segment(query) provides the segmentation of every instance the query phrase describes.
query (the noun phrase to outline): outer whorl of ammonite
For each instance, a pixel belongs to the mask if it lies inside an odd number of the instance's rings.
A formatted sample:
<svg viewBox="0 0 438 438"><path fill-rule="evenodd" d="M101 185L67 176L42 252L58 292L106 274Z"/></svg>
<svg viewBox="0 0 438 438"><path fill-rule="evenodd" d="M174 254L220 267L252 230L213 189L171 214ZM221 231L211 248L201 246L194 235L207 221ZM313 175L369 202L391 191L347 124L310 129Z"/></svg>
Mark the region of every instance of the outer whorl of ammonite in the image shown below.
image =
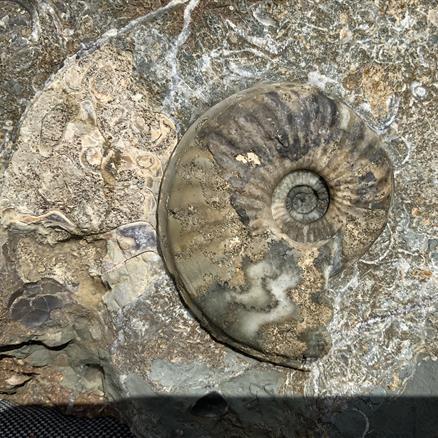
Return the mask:
<svg viewBox="0 0 438 438"><path fill-rule="evenodd" d="M355 113L342 103L334 101L310 86L285 83L258 86L230 97L212 108L187 131L174 152L164 176L161 189L158 215L160 244L168 269L174 277L183 299L214 337L258 358L293 367L306 368L309 362L325 355L332 345L327 327L332 317L332 307L325 290L328 278L359 258L375 240L385 226L393 185L391 165L376 136Z"/></svg>

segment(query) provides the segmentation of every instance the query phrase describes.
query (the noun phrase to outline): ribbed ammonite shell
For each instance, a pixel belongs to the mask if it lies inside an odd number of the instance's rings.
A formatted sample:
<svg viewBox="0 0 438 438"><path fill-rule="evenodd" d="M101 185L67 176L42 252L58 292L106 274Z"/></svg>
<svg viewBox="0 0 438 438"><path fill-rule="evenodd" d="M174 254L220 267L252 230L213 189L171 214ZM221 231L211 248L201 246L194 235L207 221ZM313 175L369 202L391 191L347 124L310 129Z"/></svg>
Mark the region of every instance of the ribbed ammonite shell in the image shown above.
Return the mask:
<svg viewBox="0 0 438 438"><path fill-rule="evenodd" d="M393 187L392 167L376 135L346 104L332 100L313 87L288 83L258 86L227 98L204 114L186 133L176 148L165 173L161 188L158 215L161 249L169 271L174 277L184 301L215 338L257 358L297 368L306 368L308 363L326 354L332 345L327 327L332 318L332 306L325 290L328 278L359 258L380 234L386 223Z"/></svg>

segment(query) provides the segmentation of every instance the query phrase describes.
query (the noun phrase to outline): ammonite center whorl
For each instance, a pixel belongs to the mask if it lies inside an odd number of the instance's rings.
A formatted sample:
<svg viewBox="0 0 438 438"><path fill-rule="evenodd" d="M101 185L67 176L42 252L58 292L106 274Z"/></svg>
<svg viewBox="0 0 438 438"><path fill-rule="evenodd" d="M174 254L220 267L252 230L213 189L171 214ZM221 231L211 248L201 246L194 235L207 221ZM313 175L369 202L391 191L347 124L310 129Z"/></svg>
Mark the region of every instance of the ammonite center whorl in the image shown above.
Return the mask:
<svg viewBox="0 0 438 438"><path fill-rule="evenodd" d="M328 278L359 258L380 234L386 223L393 186L391 165L376 136L355 113L342 103L334 101L310 86L285 83L258 86L227 98L204 114L186 133L176 148L164 176L159 200L158 219L161 249L166 263L184 300L201 322L215 338L255 357L291 367L306 368L309 362L326 354L332 344L327 327L332 317L332 306L325 290Z"/></svg>
<svg viewBox="0 0 438 438"><path fill-rule="evenodd" d="M284 208L293 219L303 224L308 224L316 221L322 218L326 212L330 201L330 197L328 188L325 182L319 175L307 170L296 170L285 176L274 191L272 205L274 218L281 214L285 214Z"/></svg>

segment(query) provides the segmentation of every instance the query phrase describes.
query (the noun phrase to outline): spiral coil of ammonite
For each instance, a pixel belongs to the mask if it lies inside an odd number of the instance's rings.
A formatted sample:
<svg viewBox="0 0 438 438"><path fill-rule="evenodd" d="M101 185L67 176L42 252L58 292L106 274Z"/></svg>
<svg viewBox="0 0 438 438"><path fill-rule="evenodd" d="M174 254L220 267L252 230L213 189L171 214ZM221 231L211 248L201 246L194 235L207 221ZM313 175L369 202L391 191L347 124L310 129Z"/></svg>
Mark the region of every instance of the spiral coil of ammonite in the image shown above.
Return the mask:
<svg viewBox="0 0 438 438"><path fill-rule="evenodd" d="M332 318L332 306L325 291L327 280L363 255L385 227L393 189L392 168L376 134L345 104L333 100L312 86L287 83L258 86L232 96L217 104L195 122L179 142L170 161L162 182L158 211L158 217L161 251L183 299L203 325L216 339L257 358L296 368L306 369L310 362L324 356L331 347L331 338L327 327Z"/></svg>

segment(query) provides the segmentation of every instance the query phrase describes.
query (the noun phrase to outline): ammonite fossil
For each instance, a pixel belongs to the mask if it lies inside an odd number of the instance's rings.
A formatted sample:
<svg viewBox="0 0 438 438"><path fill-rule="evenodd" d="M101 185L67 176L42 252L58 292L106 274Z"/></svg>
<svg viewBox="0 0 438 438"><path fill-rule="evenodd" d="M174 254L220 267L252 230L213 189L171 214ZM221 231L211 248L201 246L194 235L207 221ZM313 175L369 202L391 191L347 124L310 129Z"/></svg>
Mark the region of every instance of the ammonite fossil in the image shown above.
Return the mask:
<svg viewBox="0 0 438 438"><path fill-rule="evenodd" d="M305 369L310 362L326 354L332 345L327 327L332 318L332 307L326 291L327 280L363 254L380 234L386 223L393 187L392 167L376 135L347 105L331 99L313 87L288 83L258 86L227 98L212 108L192 125L175 149L162 182L158 211L159 233L163 256L184 300L205 327L215 338L257 358L292 367Z"/></svg>

